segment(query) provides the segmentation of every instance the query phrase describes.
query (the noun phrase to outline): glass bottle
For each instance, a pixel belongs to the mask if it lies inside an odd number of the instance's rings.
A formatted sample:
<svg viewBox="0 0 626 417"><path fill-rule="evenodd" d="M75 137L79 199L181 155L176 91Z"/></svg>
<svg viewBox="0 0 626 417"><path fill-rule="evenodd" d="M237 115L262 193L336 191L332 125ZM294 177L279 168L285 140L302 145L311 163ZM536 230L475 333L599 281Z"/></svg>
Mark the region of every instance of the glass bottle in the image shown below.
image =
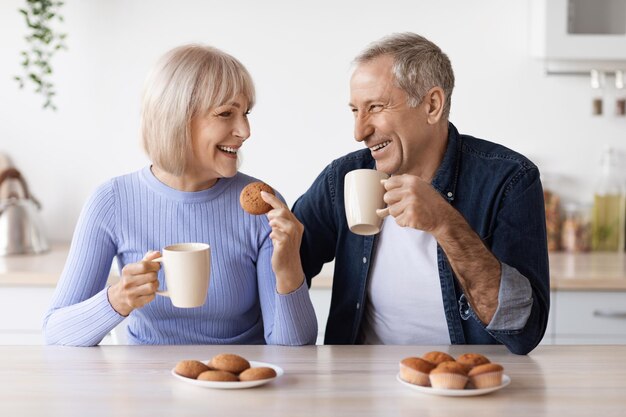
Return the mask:
<svg viewBox="0 0 626 417"><path fill-rule="evenodd" d="M618 172L617 155L613 148L608 148L603 151L601 162L601 175L594 194L594 199L592 221L592 250L597 251L623 251L624 247L626 215L626 205L623 182Z"/></svg>

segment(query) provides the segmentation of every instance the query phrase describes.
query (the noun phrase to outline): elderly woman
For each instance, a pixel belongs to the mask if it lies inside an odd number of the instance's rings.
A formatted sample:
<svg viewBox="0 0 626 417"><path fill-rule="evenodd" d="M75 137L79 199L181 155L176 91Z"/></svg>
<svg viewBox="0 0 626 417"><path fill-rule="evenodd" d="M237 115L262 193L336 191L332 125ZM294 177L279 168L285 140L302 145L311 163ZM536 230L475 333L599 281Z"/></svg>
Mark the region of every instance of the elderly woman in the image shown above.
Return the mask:
<svg viewBox="0 0 626 417"><path fill-rule="evenodd" d="M67 262L44 320L45 343L82 346L97 345L107 333L128 316L127 337L131 344L263 344L302 345L316 342L317 323L300 262L299 251L303 228L281 200L271 195L262 197L274 208L265 216L254 216L243 211L239 204L240 191L255 179L238 171L237 154L250 134L248 114L254 103L254 87L249 72L233 57L213 47L190 45L174 49L163 57L148 77L143 98L141 127L144 147L153 164L133 173L114 178L98 188L85 205L76 228ZM163 278L159 263L150 261L161 255L154 250L179 242L202 242L211 244L211 280L205 305L195 308L176 308L169 298L154 296ZM114 256L122 272L119 283L106 286Z"/></svg>

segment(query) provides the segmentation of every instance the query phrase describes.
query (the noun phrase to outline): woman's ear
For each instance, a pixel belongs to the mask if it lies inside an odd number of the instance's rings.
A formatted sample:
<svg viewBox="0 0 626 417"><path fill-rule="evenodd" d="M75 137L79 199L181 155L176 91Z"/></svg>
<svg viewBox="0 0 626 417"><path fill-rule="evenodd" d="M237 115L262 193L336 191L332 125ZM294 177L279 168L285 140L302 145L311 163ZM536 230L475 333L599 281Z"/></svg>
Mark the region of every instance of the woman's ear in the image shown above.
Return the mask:
<svg viewBox="0 0 626 417"><path fill-rule="evenodd" d="M434 87L429 90L424 98L427 105L428 119L428 123L432 125L437 124L441 119L443 115L443 111L445 100L445 94L442 88L438 87Z"/></svg>

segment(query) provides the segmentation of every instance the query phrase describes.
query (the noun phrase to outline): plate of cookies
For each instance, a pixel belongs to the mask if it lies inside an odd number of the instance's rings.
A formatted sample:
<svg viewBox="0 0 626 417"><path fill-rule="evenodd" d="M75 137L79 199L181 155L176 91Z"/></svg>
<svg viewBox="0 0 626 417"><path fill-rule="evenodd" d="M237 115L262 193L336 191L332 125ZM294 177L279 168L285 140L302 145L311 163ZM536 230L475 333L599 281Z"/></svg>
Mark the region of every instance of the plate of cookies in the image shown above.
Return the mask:
<svg viewBox="0 0 626 417"><path fill-rule="evenodd" d="M444 352L433 351L425 354L420 357L406 357L399 363L400 370L396 378L404 386L423 393L444 396L474 396L487 394L502 389L511 383L510 377L504 374L504 369L501 365L491 362L486 356L476 353L465 353L455 358Z"/></svg>
<svg viewBox="0 0 626 417"><path fill-rule="evenodd" d="M219 389L240 389L256 387L272 381L283 375L284 371L278 366L264 362L250 361L236 354L224 353L215 356L209 360L203 361L190 359L180 361L171 371L172 375L176 378L187 383L201 387Z"/></svg>

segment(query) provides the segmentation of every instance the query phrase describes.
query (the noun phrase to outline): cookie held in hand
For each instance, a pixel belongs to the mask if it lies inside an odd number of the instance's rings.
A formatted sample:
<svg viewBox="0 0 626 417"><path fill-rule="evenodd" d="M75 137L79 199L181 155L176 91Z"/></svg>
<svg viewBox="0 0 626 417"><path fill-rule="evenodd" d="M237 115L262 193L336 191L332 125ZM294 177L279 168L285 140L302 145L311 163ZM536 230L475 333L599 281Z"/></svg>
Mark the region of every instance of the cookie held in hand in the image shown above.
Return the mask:
<svg viewBox="0 0 626 417"><path fill-rule="evenodd" d="M253 182L244 187L240 195L240 204L245 211L253 215L260 215L269 212L272 208L272 206L265 202L261 196L261 191L267 192L275 196L274 190L268 185L262 182Z"/></svg>

